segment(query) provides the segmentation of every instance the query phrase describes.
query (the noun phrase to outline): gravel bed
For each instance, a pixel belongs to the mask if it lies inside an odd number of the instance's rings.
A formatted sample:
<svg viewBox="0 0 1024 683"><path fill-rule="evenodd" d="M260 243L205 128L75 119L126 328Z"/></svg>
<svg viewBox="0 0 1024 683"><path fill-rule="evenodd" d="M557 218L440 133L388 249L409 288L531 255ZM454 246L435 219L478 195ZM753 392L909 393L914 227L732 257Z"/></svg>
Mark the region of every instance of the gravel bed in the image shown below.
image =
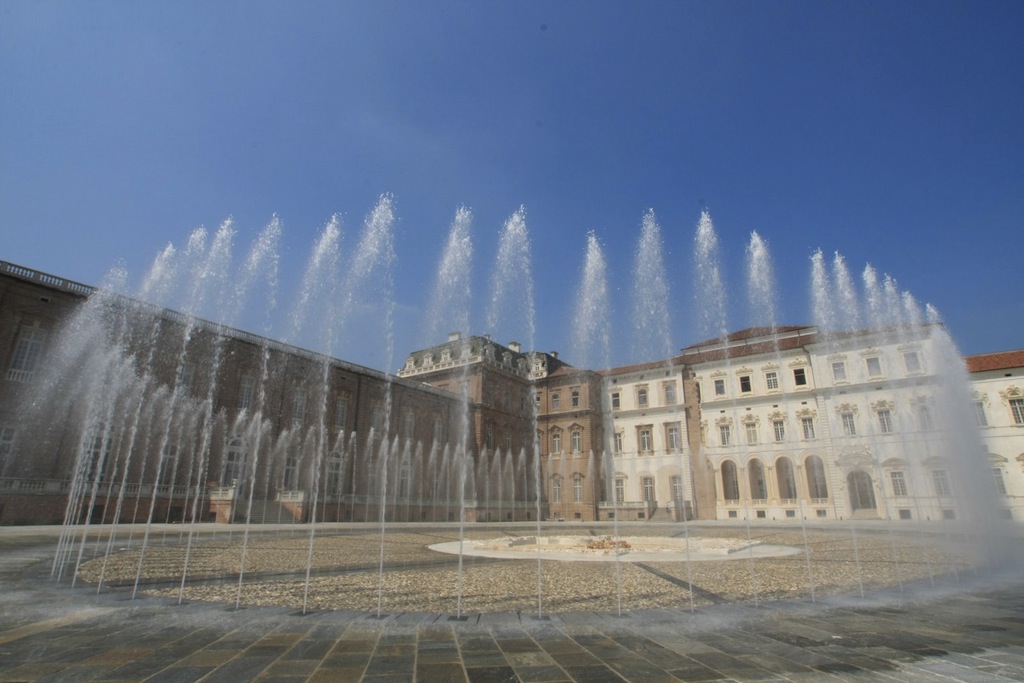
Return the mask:
<svg viewBox="0 0 1024 683"><path fill-rule="evenodd" d="M699 607L718 602L743 602L809 598L812 590L817 597L871 590L970 570L968 556L958 546L931 535L866 533L832 530L808 530L806 547L800 530L753 529L749 538L763 543L798 546L805 552L786 558L752 559L743 550L723 561L649 563L542 561L525 560L485 560L465 557L460 581L458 557L432 552L427 545L458 539L457 530L403 531L386 531L383 546L384 570L381 574L381 537L380 533L317 534L310 543L309 533L273 536L196 537L188 549L188 574L184 589L179 588L188 545L174 538L145 548L129 547L85 563L78 569L81 580L115 585L133 584L137 575L143 580L141 591L149 595L257 606L275 605L316 610L465 613L505 611L537 612L539 586L544 612L636 610L657 607L690 607L690 584L694 587L693 606ZM691 537L747 540L745 528L693 528ZM472 541L534 534L468 528L463 537ZM681 536L683 531L629 528L628 536ZM307 561L310 556L310 580L306 582ZM546 534L563 535L559 529Z"/></svg>

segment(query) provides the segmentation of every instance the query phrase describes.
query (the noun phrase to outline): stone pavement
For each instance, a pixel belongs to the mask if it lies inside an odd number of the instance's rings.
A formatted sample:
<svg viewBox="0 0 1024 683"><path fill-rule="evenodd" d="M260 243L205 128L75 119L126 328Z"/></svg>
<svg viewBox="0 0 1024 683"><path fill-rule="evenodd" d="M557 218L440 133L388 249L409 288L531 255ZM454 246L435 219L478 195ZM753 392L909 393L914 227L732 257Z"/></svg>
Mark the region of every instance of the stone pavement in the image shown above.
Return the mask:
<svg viewBox="0 0 1024 683"><path fill-rule="evenodd" d="M697 611L655 610L622 615L572 613L540 619L531 614L474 614L462 620L436 614L371 615L353 612L298 614L281 608L238 609L221 605L175 603L152 598L131 599L126 593L55 584L48 579L55 545L53 534L27 529L0 528L0 681L348 681L368 683L409 681L485 683L511 681L649 682L662 681L1024 681L1024 573L994 577L973 577L951 587L930 588L911 595L775 604L770 606L728 605Z"/></svg>

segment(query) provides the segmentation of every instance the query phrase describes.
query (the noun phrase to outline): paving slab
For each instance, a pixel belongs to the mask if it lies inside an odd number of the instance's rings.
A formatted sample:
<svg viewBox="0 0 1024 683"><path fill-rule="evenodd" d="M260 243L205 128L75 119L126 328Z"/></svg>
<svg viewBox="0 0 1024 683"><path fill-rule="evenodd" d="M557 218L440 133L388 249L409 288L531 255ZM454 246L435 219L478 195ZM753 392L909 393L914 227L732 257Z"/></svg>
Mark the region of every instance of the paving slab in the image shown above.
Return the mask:
<svg viewBox="0 0 1024 683"><path fill-rule="evenodd" d="M5 556L0 574L0 681L147 681L155 683L235 681L317 681L457 683L603 681L641 683L680 681L1024 681L1024 569L997 577L961 577L957 584L907 595L829 600L709 606L696 611L660 609L620 614L585 612L541 615L513 612L462 615L402 613L378 616L356 611L302 613L283 608L248 608L150 598L130 599L129 589L92 587L51 581L52 537L42 532L1 539Z"/></svg>

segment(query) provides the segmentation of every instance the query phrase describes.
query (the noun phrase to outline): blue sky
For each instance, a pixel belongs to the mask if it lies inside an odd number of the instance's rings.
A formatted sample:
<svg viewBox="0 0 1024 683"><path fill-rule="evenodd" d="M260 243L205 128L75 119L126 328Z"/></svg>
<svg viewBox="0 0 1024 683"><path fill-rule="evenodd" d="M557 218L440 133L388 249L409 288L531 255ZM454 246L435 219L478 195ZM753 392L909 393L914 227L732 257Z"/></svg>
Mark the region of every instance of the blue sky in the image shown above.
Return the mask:
<svg viewBox="0 0 1024 683"><path fill-rule="evenodd" d="M449 227L460 204L473 209L472 332L523 337L518 330L482 330L500 228L521 205L525 207L536 293L536 345L573 361L569 328L589 231L595 231L606 252L612 298L612 363L649 359L631 358L632 260L645 210L653 208L662 231L675 348L699 341L693 302L693 238L701 209L709 209L720 239L732 329L746 326L744 248L753 229L770 242L778 284L780 323L811 323L809 258L815 249L841 252L856 272L869 262L919 299L936 305L965 354L1024 347L1024 298L1020 293L1021 237L1024 213L1024 3L1017 2L262 2L59 2L10 0L0 10L0 259L95 285L118 262L139 279L168 241L182 246L193 228L235 220L239 254L276 213L284 225L280 299L283 312L293 303L312 244L335 212L353 243L381 193L392 193L396 210L395 367L408 351L426 344L424 313ZM379 367L380 357L354 344L337 355Z"/></svg>

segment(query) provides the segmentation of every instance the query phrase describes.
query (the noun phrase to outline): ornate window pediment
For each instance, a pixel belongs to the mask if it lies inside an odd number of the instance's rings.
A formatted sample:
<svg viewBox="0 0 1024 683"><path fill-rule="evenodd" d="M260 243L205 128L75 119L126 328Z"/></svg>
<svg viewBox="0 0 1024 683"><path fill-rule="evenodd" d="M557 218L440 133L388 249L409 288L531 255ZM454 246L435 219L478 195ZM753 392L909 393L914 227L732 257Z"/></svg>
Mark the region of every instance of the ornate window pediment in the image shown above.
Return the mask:
<svg viewBox="0 0 1024 683"><path fill-rule="evenodd" d="M845 470L860 469L868 470L874 465L873 460L869 448L865 446L846 448L841 451L836 460L836 464Z"/></svg>
<svg viewBox="0 0 1024 683"><path fill-rule="evenodd" d="M995 465L1004 465L1009 462L1006 458L995 453L987 452L986 455L988 460L990 464Z"/></svg>
<svg viewBox="0 0 1024 683"><path fill-rule="evenodd" d="M1012 398L1021 398L1024 394L1019 386L1015 385L1010 385L1004 390L999 392L1000 397L1002 398L1004 402Z"/></svg>
<svg viewBox="0 0 1024 683"><path fill-rule="evenodd" d="M849 403L842 403L836 407L836 412L839 414L858 414L859 410L857 405Z"/></svg>
<svg viewBox="0 0 1024 683"><path fill-rule="evenodd" d="M748 375L753 373L753 370L747 366L743 366L743 367L736 369L734 372L737 376L742 375Z"/></svg>
<svg viewBox="0 0 1024 683"><path fill-rule="evenodd" d="M801 419L806 418L812 418L816 417L816 411L810 408L803 408L795 412L796 417Z"/></svg>
<svg viewBox="0 0 1024 683"><path fill-rule="evenodd" d="M897 470L903 470L907 468L907 462L900 458L893 457L888 459L881 463L881 466L886 469Z"/></svg>
<svg viewBox="0 0 1024 683"><path fill-rule="evenodd" d="M716 419L715 424L719 426L727 425L731 425L733 423L733 419L728 416L722 416Z"/></svg>
<svg viewBox="0 0 1024 683"><path fill-rule="evenodd" d="M754 425L758 425L760 422L760 416L753 414L746 414L740 421L745 425L751 424ZM718 424L722 424L721 419Z"/></svg>
<svg viewBox="0 0 1024 683"><path fill-rule="evenodd" d="M892 401L883 399L872 403L871 406L871 410L874 412L878 412L886 410L893 411L894 409L894 404Z"/></svg>
<svg viewBox="0 0 1024 683"><path fill-rule="evenodd" d="M783 420L787 419L786 413L780 410L775 410L768 414L768 419L772 421Z"/></svg>

